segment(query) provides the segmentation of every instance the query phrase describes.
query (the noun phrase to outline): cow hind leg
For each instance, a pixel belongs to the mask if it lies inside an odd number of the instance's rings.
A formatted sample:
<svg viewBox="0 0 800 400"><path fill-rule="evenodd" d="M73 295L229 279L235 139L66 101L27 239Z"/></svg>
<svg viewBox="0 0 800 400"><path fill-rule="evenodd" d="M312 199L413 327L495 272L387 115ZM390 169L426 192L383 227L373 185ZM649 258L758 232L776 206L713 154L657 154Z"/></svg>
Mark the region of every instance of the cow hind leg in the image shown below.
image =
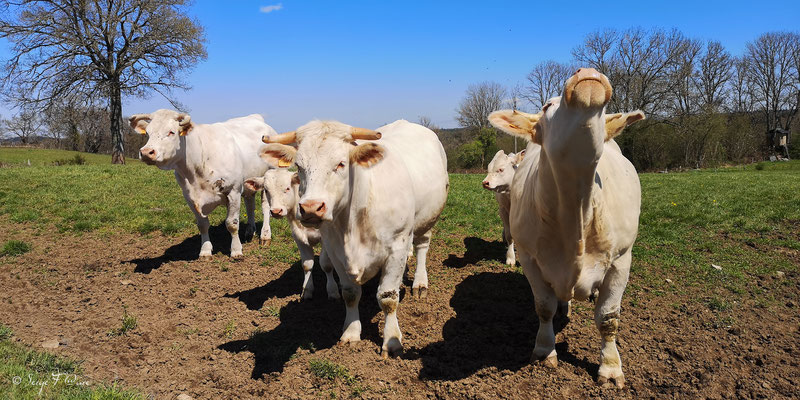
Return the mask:
<svg viewBox="0 0 800 400"><path fill-rule="evenodd" d="M347 343L356 342L360 341L361 327L359 316L358 306L362 291L361 286L353 282L347 277L342 280L342 295L346 309L346 313L342 336L340 338L340 342ZM340 273L340 278L343 276Z"/></svg>
<svg viewBox="0 0 800 400"><path fill-rule="evenodd" d="M247 218L247 225L244 237L245 237L245 240L250 240L253 236L255 232L256 228L255 209L255 193L247 193L243 195L246 208Z"/></svg>
<svg viewBox="0 0 800 400"><path fill-rule="evenodd" d="M242 245L238 234L239 228L239 218L241 203L241 194L237 192L232 192L228 194L227 201L228 199L227 215L225 223L227 229L231 235L231 243L230 254L232 258L238 259L243 257Z"/></svg>
<svg viewBox="0 0 800 400"><path fill-rule="evenodd" d="M631 259L631 252L629 251L614 262L605 277L599 291L597 303L595 307L595 322L601 337L601 349L600 366L598 372L598 384L607 387L615 386L622 389L625 383L621 359L616 344L616 337L618 333L620 322L620 305L622 295L627 284Z"/></svg>
<svg viewBox="0 0 800 400"><path fill-rule="evenodd" d="M312 274L312 271L314 263L314 254L313 249L309 244L298 241L297 243L301 258L302 267L304 272L304 277L301 295L301 300L307 300L313 297L314 286Z"/></svg>
<svg viewBox="0 0 800 400"><path fill-rule="evenodd" d="M326 275L326 289L329 299L340 299L339 289L337 284L334 278L333 271L333 267L331 262L323 245L320 254L320 265L322 269Z"/></svg>
<svg viewBox="0 0 800 400"><path fill-rule="evenodd" d="M553 325L553 319L555 315L558 304L557 298L551 287L543 281L538 265L529 255L521 252L519 260L522 265L523 271L531 287L534 296L536 313L539 319L539 326L537 334L535 347L532 355L531 362L537 362L550 367L557 367L557 354L555 348L555 337Z"/></svg>
<svg viewBox="0 0 800 400"><path fill-rule="evenodd" d="M377 298L385 318L381 356L385 359L390 356L394 357L402 354L402 335L399 325L397 315L397 308L399 304L399 290L405 268L405 249L402 249L398 254L402 254L402 258L396 255L388 260L387 265L382 276L377 292Z"/></svg>
<svg viewBox="0 0 800 400"><path fill-rule="evenodd" d="M265 246L269 246L271 243L270 213L270 206L265 192L263 190L261 196L262 198L261 205L263 217L263 223L259 239L259 245Z"/></svg>
<svg viewBox="0 0 800 400"><path fill-rule="evenodd" d="M416 252L416 260L417 264L414 276L414 280L412 286L412 297L419 299L423 299L427 297L428 285L428 277L426 267L426 260L432 234L432 230L428 230L427 232L421 235L413 235L413 242Z"/></svg>

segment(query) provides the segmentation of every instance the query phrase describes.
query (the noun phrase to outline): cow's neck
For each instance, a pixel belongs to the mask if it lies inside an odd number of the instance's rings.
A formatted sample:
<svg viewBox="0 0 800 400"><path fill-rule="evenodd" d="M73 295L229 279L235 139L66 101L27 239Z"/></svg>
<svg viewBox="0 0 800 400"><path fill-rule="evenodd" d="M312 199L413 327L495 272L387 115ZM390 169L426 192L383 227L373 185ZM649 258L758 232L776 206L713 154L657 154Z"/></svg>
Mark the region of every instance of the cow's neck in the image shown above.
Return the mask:
<svg viewBox="0 0 800 400"><path fill-rule="evenodd" d="M197 207L209 202L213 202L217 200L215 195L209 196L212 186L209 181L209 166L206 161L205 149L203 145L202 130L193 128L192 132L182 137L181 143L181 147L176 154L177 160L174 165L177 178L185 184L190 196L195 202Z"/></svg>
<svg viewBox="0 0 800 400"><path fill-rule="evenodd" d="M557 233L561 233L563 245L578 256L582 256L585 252L586 240L586 232L594 217L594 211L592 199L594 195L596 170L598 162L594 161L583 165L568 164L551 157L543 150L540 157L538 170L535 184L536 190L534 199L537 209L545 211L544 217Z"/></svg>

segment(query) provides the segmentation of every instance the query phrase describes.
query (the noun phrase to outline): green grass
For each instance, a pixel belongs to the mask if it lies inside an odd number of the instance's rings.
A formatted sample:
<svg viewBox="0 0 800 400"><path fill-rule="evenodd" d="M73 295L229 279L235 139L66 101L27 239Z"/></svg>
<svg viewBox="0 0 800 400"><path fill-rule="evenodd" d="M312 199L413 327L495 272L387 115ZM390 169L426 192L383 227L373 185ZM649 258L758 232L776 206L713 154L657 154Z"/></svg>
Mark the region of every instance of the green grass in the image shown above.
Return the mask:
<svg viewBox="0 0 800 400"><path fill-rule="evenodd" d="M31 246L23 241L11 240L4 243L2 248L0 251L0 256L16 256L24 254L31 250Z"/></svg>
<svg viewBox="0 0 800 400"><path fill-rule="evenodd" d="M127 307L123 307L123 313L120 327L111 330L107 335L112 337L117 336L122 336L126 335L131 331L135 329L138 325L137 318L134 316L127 313Z"/></svg>
<svg viewBox="0 0 800 400"><path fill-rule="evenodd" d="M10 340L12 333L8 327L0 324L0 398L7 399L65 399L88 400L127 400L142 399L146 398L137 392L122 388L116 385L99 385L89 381L82 374L80 363L67 358L56 356L49 353L36 351L15 343Z"/></svg>

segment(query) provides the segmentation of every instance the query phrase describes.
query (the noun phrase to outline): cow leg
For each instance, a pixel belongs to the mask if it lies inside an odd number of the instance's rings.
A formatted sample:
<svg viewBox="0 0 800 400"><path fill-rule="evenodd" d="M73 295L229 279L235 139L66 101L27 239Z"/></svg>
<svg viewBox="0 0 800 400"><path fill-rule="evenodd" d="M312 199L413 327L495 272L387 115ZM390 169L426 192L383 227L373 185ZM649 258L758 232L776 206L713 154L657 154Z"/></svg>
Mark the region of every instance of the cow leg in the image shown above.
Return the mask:
<svg viewBox="0 0 800 400"><path fill-rule="evenodd" d="M409 242L408 258L410 259L414 254L413 236L413 232L410 237Z"/></svg>
<svg viewBox="0 0 800 400"><path fill-rule="evenodd" d="M247 220L247 226L246 231L244 236L246 241L247 240L251 239L254 234L256 228L255 209L255 192L243 194L244 201L246 206Z"/></svg>
<svg viewBox="0 0 800 400"><path fill-rule="evenodd" d="M405 249L403 248L401 253L403 257L398 257L397 253L389 258L377 291L377 299L385 317L384 330L383 334L384 338L381 355L384 359L397 356L402 352L402 334L399 327L397 316L397 308L399 304L399 290L405 269Z"/></svg>
<svg viewBox="0 0 800 400"><path fill-rule="evenodd" d="M263 223L262 228L260 233L259 244L263 246L269 246L271 242L270 214L270 206L267 197L266 193L262 190L261 199L262 197L261 205L263 217Z"/></svg>
<svg viewBox="0 0 800 400"><path fill-rule="evenodd" d="M616 344L616 338L619 326L620 308L621 299L628 280L631 261L631 249L611 264L613 265L608 271L599 290L599 294L595 310L595 322L601 336L601 353L600 366L598 372L598 383L604 386L612 386L611 380L615 381L617 388L624 388L624 377L621 360Z"/></svg>
<svg viewBox="0 0 800 400"><path fill-rule="evenodd" d="M196 224L199 230L201 238L201 247L199 257L202 260L210 260L212 257L212 244L210 240L209 233L210 223L207 217L204 217L195 212L196 220Z"/></svg>
<svg viewBox="0 0 800 400"><path fill-rule="evenodd" d="M508 245L505 264L512 266L516 264L516 259L513 240L511 236L510 229L507 222L504 219L504 225L503 232L504 242Z"/></svg>
<svg viewBox="0 0 800 400"><path fill-rule="evenodd" d="M239 229L239 218L241 203L241 194L232 190L227 197L228 204L227 211L227 217L225 223L227 229L231 235L232 239L230 249L232 258L239 258L243 257L242 246L238 233Z"/></svg>
<svg viewBox="0 0 800 400"><path fill-rule="evenodd" d="M345 321L342 335L339 341L346 343L360 341L361 325L359 317L358 305L361 297L361 286L352 281L348 276L339 274L342 285L342 296L345 302L346 312Z"/></svg>
<svg viewBox="0 0 800 400"><path fill-rule="evenodd" d="M526 277L531 287L534 296L536 313L539 319L539 326L536 339L536 344L532 356L531 362L538 361L543 364L552 367L557 367L557 356L555 348L555 337L553 325L553 318L555 314L558 303L556 296L552 289L542 278L540 270L537 263L527 253L519 252L519 259Z"/></svg>
<svg viewBox="0 0 800 400"><path fill-rule="evenodd" d="M296 242L300 253L301 261L304 274L304 278L301 296L301 300L307 300L313 297L314 286L313 282L312 271L314 263L314 252L312 247L307 243L297 240Z"/></svg>
<svg viewBox="0 0 800 400"><path fill-rule="evenodd" d="M417 265L412 286L412 297L419 299L427 298L428 283L428 279L426 267L426 259L432 234L432 229L421 235L413 236L413 241L416 251L416 259Z"/></svg>
<svg viewBox="0 0 800 400"><path fill-rule="evenodd" d="M325 249L324 245L321 245L322 249L320 253L320 265L322 269L326 275L326 290L328 294L328 299L340 299L339 289L337 284L334 278L333 271L333 267L331 262Z"/></svg>

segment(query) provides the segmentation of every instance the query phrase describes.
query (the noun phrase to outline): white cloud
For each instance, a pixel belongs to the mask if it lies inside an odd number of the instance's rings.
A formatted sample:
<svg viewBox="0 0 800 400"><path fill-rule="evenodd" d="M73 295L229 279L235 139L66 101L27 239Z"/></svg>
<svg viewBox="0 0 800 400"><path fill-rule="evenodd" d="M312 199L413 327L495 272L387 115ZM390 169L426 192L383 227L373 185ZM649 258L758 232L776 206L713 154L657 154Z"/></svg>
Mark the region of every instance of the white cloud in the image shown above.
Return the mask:
<svg viewBox="0 0 800 400"><path fill-rule="evenodd" d="M261 13L269 13L275 11L281 10L283 8L282 3L277 3L279 4L273 5L263 6L259 9Z"/></svg>

